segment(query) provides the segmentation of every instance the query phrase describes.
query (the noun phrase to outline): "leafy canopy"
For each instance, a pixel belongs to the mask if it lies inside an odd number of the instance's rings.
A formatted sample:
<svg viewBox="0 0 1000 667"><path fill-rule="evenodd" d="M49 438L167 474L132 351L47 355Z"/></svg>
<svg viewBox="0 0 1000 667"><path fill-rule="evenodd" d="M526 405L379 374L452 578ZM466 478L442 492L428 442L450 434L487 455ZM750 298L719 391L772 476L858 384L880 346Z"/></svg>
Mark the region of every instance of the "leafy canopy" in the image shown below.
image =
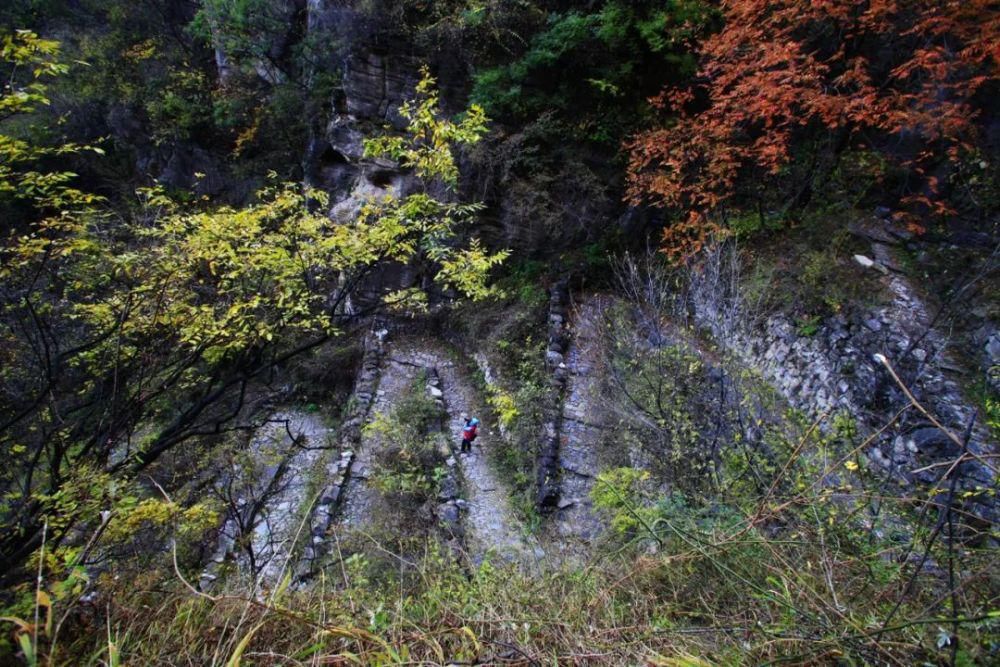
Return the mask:
<svg viewBox="0 0 1000 667"><path fill-rule="evenodd" d="M846 149L871 149L904 171L896 216L919 232L927 217L952 215L955 211L935 173L943 155L954 166L974 154L982 100L976 96L998 80L1000 15L990 1L858 2L844 0L816 3L763 0L733 0L723 3L725 28L702 43L699 85L666 89L653 101L655 108L671 114L659 127L638 134L630 143L629 198L634 203L647 202L677 210L683 219L666 230L663 249L679 257L698 250L709 237L725 232L719 220L729 208L763 208L765 192L788 192L792 198L805 199L823 164L834 164ZM800 180L791 178L798 159L806 163Z"/></svg>
<svg viewBox="0 0 1000 667"><path fill-rule="evenodd" d="M627 128L637 122L640 108L635 101L653 93L666 82L679 82L694 73L693 42L714 22L715 12L707 3L695 0L625 2L610 0L598 4L590 11L575 10L551 15L546 25L532 37L523 53L511 62L505 62L477 73L472 94L493 116L528 123L543 114L553 114L569 136L607 143L617 143Z"/></svg>
<svg viewBox="0 0 1000 667"><path fill-rule="evenodd" d="M69 171L53 171L41 169L39 165L44 160L80 152L86 150L104 154L98 147L68 143L52 146L42 146L25 138L24 123L41 106L50 105L45 80L67 73L68 66L58 61L59 45L56 41L43 39L30 30L19 30L4 36L0 42L0 71L6 84L0 95L0 203L4 199L24 200L39 208L62 209L93 203L98 198L69 186L76 174Z"/></svg>

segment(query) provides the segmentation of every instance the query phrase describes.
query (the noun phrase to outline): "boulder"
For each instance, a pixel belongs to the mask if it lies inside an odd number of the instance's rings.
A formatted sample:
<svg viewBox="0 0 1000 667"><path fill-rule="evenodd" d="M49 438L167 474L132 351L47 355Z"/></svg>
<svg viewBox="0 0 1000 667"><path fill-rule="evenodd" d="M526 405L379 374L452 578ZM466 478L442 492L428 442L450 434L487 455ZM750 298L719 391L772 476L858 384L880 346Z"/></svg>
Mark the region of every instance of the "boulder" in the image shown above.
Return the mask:
<svg viewBox="0 0 1000 667"><path fill-rule="evenodd" d="M364 136L362 132L352 125L348 119L343 116L338 116L329 123L326 130L326 136L330 148L349 162L356 162L362 159L364 154L363 140Z"/></svg>
<svg viewBox="0 0 1000 667"><path fill-rule="evenodd" d="M986 342L985 351L989 360L992 365L1000 365L1000 332L993 332Z"/></svg>
<svg viewBox="0 0 1000 667"><path fill-rule="evenodd" d="M442 501L446 501L451 500L457 497L459 492L458 485L453 475L446 475L441 481L441 487L437 498Z"/></svg>
<svg viewBox="0 0 1000 667"><path fill-rule="evenodd" d="M864 255L857 254L853 256L854 261L864 268L872 268L884 274L888 273L888 269L880 263Z"/></svg>

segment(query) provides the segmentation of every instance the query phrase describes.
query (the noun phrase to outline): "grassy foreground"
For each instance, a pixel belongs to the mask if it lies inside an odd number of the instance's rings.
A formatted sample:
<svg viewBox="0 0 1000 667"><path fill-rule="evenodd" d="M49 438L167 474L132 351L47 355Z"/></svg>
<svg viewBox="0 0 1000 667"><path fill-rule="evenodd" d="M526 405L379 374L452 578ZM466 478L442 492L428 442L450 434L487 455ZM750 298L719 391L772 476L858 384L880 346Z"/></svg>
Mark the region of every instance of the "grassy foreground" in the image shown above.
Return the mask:
<svg viewBox="0 0 1000 667"><path fill-rule="evenodd" d="M638 522L604 546L603 555L587 566L538 564L536 569L507 564L457 564L429 542L422 555L414 558L416 544L405 545L405 558L385 544L332 565L307 591L281 587L252 595L231 580L228 588L208 596L185 586L178 571L157 570L117 588L110 580L101 596L73 612L72 629L54 646L43 638L39 648L52 664L285 664L646 664L669 665L740 664L986 664L996 656L1000 615L996 610L997 572L991 551L943 545L928 533L916 533L911 543L886 548L870 538L874 533L822 515L820 498L797 497L757 507L757 515L742 515L732 507L687 507L677 501L623 511ZM961 580L949 579L949 552L962 569Z"/></svg>

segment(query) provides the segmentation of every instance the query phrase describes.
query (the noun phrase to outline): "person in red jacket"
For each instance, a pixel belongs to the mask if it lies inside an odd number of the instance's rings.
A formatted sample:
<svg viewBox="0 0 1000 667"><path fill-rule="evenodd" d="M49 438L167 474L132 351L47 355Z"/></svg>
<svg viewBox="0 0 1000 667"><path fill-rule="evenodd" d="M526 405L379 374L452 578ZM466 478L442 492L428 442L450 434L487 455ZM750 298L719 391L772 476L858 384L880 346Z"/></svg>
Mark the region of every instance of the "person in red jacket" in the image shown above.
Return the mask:
<svg viewBox="0 0 1000 667"><path fill-rule="evenodd" d="M463 413L462 418L464 421L464 426L462 432L462 440L460 453L471 452L472 443L476 438L478 434L478 429L479 421L476 417L469 418L468 415Z"/></svg>

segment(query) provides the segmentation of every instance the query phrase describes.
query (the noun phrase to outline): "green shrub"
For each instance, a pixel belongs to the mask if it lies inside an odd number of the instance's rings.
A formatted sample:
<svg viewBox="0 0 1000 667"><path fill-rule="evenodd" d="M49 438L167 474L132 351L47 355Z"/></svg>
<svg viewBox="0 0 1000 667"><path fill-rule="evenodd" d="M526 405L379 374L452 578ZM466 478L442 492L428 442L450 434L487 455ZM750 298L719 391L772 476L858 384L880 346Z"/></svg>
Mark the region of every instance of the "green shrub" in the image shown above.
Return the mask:
<svg viewBox="0 0 1000 667"><path fill-rule="evenodd" d="M371 484L383 494L393 500L395 506L413 509L435 497L445 472L446 435L439 430L444 416L439 406L426 392L426 377L420 376L387 415L377 415L365 426L365 433L381 441Z"/></svg>

